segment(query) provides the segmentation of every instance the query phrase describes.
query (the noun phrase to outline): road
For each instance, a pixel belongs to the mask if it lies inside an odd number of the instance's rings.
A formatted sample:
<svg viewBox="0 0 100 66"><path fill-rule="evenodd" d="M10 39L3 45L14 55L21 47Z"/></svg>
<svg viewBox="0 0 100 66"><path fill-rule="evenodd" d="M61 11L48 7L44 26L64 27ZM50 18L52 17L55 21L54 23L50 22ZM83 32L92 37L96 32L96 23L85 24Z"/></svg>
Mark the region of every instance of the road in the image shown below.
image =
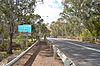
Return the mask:
<svg viewBox="0 0 100 66"><path fill-rule="evenodd" d="M94 44L84 43L76 41L69 40L65 39L67 40L63 39L55 38L48 38L48 40L52 41L54 45L55 44L68 58L70 58L76 65L77 66L100 66L100 45Z"/></svg>

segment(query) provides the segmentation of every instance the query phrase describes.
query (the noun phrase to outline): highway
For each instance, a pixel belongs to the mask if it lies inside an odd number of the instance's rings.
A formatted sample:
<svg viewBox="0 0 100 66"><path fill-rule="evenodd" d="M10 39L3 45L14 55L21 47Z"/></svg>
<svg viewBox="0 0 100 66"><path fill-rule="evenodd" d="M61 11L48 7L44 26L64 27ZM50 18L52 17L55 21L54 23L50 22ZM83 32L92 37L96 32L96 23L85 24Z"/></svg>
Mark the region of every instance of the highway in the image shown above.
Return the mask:
<svg viewBox="0 0 100 66"><path fill-rule="evenodd" d="M76 66L100 66L100 45L94 44L86 43L75 41L65 39L55 38L48 38L49 41L53 42L53 44L57 46L60 50L61 51L69 58L74 62Z"/></svg>

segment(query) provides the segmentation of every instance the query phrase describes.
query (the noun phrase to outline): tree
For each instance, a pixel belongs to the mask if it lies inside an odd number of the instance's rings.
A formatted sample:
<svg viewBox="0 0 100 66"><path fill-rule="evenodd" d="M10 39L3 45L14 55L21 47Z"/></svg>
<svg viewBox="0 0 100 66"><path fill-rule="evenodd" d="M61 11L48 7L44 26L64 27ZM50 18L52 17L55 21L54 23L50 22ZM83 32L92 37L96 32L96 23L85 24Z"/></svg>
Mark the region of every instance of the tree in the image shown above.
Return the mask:
<svg viewBox="0 0 100 66"><path fill-rule="evenodd" d="M50 25L52 33L52 35L63 36L67 36L65 37L70 36L72 38L77 37L81 37L81 35L83 36L84 34L84 37L92 37L92 40L94 36L95 37L100 36L100 29L99 31L100 27L100 4L99 0L64 0L66 1L62 4L64 4L64 8L63 13L59 14L61 15L61 19L60 17L56 22L54 22ZM88 35L85 35L86 34Z"/></svg>
<svg viewBox="0 0 100 66"><path fill-rule="evenodd" d="M5 18L7 19L6 23L8 24L8 28L9 32L8 31L9 35L9 42L7 52L8 54L12 54L12 41L14 33L15 29L14 31L15 27L15 23L18 22L22 22L23 21L23 17L28 14L30 14L34 12L35 2L35 0L30 0L32 1L28 0L6 0L8 1L4 0L0 0L0 5L1 3L0 8L0 12L2 12L3 13Z"/></svg>
<svg viewBox="0 0 100 66"><path fill-rule="evenodd" d="M63 15L65 15L66 18L66 15L69 16L67 15L71 16L71 15L75 16L79 19L80 19L82 24L88 29L93 36L99 36L100 34L99 33L100 31L97 29L100 28L99 24L100 20L100 11L99 7L100 9L100 4L99 0L65 0L65 7Z"/></svg>

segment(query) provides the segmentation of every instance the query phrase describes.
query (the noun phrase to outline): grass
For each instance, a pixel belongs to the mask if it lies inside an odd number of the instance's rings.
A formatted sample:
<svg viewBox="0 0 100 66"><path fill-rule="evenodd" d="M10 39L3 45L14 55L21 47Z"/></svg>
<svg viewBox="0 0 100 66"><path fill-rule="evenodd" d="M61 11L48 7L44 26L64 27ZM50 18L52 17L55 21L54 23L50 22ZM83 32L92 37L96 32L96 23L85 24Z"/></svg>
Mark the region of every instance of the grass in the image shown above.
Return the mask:
<svg viewBox="0 0 100 66"><path fill-rule="evenodd" d="M23 50L22 50L17 47L19 49L16 49L12 50L13 54L9 54L11 55L7 54L7 53L4 49L2 50L1 48L0 53L0 61L3 60L3 59L8 57L9 56L14 55L15 56L20 54ZM29 39L28 42L29 45L31 45L31 39ZM0 48L4 47L2 48L6 48L3 46L2 46ZM5 43L4 45L6 45ZM7 43L7 42L6 41L6 43Z"/></svg>
<svg viewBox="0 0 100 66"><path fill-rule="evenodd" d="M19 55L21 52L21 50L13 50L13 54L15 55Z"/></svg>
<svg viewBox="0 0 100 66"><path fill-rule="evenodd" d="M7 56L12 56L8 54L7 55L6 51L0 51L0 61L4 60L2 59L9 57ZM15 56L20 54L21 52L21 50L13 50L13 54L11 55L15 55Z"/></svg>
<svg viewBox="0 0 100 66"><path fill-rule="evenodd" d="M0 61L3 61L1 60L9 56L6 52L0 52Z"/></svg>
<svg viewBox="0 0 100 66"><path fill-rule="evenodd" d="M5 58L9 55L7 53L3 51L4 52L0 52L0 56L1 58Z"/></svg>

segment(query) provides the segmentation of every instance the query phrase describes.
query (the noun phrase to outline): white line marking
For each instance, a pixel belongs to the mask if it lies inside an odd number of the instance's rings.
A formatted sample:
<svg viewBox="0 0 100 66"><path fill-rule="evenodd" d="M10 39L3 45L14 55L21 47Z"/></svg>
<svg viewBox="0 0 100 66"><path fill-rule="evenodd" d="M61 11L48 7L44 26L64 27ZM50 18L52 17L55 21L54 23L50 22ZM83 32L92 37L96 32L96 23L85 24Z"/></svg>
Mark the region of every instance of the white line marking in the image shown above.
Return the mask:
<svg viewBox="0 0 100 66"><path fill-rule="evenodd" d="M98 52L100 52L100 50L88 47L76 44L77 43L68 42L68 41L66 42L76 46L82 47L86 49L92 50Z"/></svg>

